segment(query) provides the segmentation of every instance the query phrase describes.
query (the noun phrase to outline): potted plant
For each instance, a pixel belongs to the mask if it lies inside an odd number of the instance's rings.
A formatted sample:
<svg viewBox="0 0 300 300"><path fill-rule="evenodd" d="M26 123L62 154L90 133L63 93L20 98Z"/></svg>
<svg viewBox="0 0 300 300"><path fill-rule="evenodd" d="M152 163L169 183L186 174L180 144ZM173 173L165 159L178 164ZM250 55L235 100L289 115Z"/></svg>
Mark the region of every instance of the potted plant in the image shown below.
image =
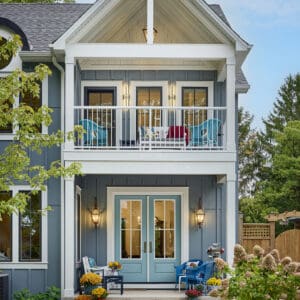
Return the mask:
<svg viewBox="0 0 300 300"><path fill-rule="evenodd" d="M120 262L116 261L112 261L108 263L108 266L112 271L114 274L117 270L118 271L122 269L122 264Z"/></svg>
<svg viewBox="0 0 300 300"><path fill-rule="evenodd" d="M98 274L94 273L85 273L80 279L80 284L85 287L84 288L85 295L90 295L92 294L92 290L98 287L99 284L101 283L102 279Z"/></svg>
<svg viewBox="0 0 300 300"><path fill-rule="evenodd" d="M105 288L99 287L97 288L92 290L92 299L97 300L106 299L108 295L107 290Z"/></svg>
<svg viewBox="0 0 300 300"><path fill-rule="evenodd" d="M209 291L216 289L220 286L221 286L222 280L218 278L214 277L212 277L208 279L206 283L207 285L207 292L211 292Z"/></svg>
<svg viewBox="0 0 300 300"><path fill-rule="evenodd" d="M185 291L185 295L186 295L188 299L195 299L202 295L202 292L200 290L194 289L190 289Z"/></svg>

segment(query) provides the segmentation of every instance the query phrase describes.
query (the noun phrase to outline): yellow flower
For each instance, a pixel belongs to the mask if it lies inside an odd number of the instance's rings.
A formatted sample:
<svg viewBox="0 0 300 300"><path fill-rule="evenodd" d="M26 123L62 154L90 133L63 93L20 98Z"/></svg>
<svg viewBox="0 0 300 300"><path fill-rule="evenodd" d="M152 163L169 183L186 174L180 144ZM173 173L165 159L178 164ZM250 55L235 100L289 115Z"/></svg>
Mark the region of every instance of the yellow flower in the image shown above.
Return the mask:
<svg viewBox="0 0 300 300"><path fill-rule="evenodd" d="M208 284L206 285L212 285L217 286L221 285L222 281L222 280L215 277L212 277L208 279L206 283Z"/></svg>
<svg viewBox="0 0 300 300"><path fill-rule="evenodd" d="M85 285L97 285L101 283L102 279L98 274L92 273L85 273L80 279L80 284Z"/></svg>
<svg viewBox="0 0 300 300"><path fill-rule="evenodd" d="M105 288L100 287L92 290L92 295L100 298L105 298L107 296L107 292Z"/></svg>
<svg viewBox="0 0 300 300"><path fill-rule="evenodd" d="M120 270L122 267L121 263L120 263L117 261L112 261L108 263L108 267L112 269L115 269Z"/></svg>

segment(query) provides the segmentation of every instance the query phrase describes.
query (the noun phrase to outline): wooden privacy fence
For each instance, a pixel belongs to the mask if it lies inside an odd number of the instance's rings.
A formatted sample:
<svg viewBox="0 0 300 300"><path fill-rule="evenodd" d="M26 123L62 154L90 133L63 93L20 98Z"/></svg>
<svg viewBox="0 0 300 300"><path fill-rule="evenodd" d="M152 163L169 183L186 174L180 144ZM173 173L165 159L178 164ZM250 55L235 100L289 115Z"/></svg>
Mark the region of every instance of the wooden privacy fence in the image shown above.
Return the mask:
<svg viewBox="0 0 300 300"><path fill-rule="evenodd" d="M278 249L281 257L289 256L295 261L300 262L300 229L287 230L275 238L275 222L265 223L243 223L240 217L239 236L239 243L245 248L248 253L252 253L252 250L255 245L259 245L267 252L275 248Z"/></svg>

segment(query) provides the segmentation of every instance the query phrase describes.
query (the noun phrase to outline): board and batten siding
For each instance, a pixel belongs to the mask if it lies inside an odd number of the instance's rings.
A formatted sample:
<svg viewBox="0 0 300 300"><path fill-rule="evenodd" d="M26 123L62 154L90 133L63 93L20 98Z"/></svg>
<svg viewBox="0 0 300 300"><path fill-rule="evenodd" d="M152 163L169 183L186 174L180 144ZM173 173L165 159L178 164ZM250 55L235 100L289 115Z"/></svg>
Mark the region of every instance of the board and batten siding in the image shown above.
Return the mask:
<svg viewBox="0 0 300 300"><path fill-rule="evenodd" d="M185 220L189 223L189 257L207 259L207 249L213 242L218 242L225 248L225 225L225 211L226 207L225 198L225 189L223 184L218 184L215 176L183 176L141 175L137 176L129 175L86 175L76 182L82 187L81 218L82 218L81 229L81 246L82 256L89 256L94 257L99 265L106 265L107 261L107 234L106 222L105 218L107 205L107 187L119 186L131 187L189 187L189 220ZM203 198L203 205L205 212L205 221L202 228L198 230L194 220L194 210L198 208L199 196ZM97 204L100 209L104 211L101 223L97 228L92 224L89 210L94 207L94 199L97 196ZM97 195L96 194L96 181L97 183Z"/></svg>
<svg viewBox="0 0 300 300"><path fill-rule="evenodd" d="M9 274L10 280L9 294L11 299L14 292L18 291L25 288L29 289L33 293L44 291L47 287L52 286L60 287L61 261L60 262L61 242L60 228L61 220L61 204L60 183L60 179L50 179L47 183L48 194L47 196L48 204L53 208L48 213L48 265L47 269L18 269L17 266L13 269L4 269L3 272ZM60 129L61 102L60 95L60 73L52 64L48 64L52 72L52 75L48 77L48 106L53 110L52 117L53 122L48 129L49 133ZM45 150L40 156L35 153L30 153L30 156L34 164L41 164L49 167L51 163L56 160L60 160L61 155L60 151L60 147L53 147ZM23 70L27 72L32 71L35 65L31 63L23 63ZM0 151L2 151L9 142L5 141L0 141Z"/></svg>
<svg viewBox="0 0 300 300"><path fill-rule="evenodd" d="M111 81L115 80L122 81L214 81L214 106L225 106L226 100L226 82L217 82L217 71L199 70L154 70L84 70L80 72L80 76L78 73L78 68L76 68L76 76L84 81L91 80ZM78 95L80 95L80 87L76 89L76 99L78 99Z"/></svg>

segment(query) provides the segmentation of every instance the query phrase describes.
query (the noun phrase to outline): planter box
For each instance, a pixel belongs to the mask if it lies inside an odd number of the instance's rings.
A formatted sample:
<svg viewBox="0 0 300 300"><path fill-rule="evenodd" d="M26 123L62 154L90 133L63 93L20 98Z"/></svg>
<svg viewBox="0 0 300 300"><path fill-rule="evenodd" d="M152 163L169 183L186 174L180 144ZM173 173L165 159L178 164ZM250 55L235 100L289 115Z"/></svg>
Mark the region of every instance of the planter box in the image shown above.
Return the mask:
<svg viewBox="0 0 300 300"><path fill-rule="evenodd" d="M7 300L8 298L9 279L9 275L7 274L1 274L0 272L0 299Z"/></svg>

